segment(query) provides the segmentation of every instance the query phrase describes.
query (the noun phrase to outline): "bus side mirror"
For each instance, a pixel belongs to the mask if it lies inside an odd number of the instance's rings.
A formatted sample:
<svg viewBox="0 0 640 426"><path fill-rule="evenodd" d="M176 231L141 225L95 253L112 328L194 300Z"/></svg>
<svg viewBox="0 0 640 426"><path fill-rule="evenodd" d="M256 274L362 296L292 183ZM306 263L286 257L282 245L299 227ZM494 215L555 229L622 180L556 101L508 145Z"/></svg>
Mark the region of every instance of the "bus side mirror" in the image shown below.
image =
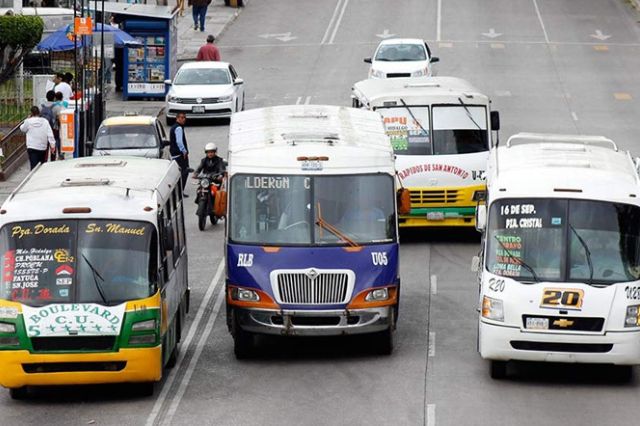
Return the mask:
<svg viewBox="0 0 640 426"><path fill-rule="evenodd" d="M397 192L397 197L398 213L401 215L406 215L410 213L411 209L410 191L405 188L400 188Z"/></svg>
<svg viewBox="0 0 640 426"><path fill-rule="evenodd" d="M483 232L484 231L486 227L487 215L487 210L486 205L482 204L483 205L478 205L476 209L476 223L475 227L479 232Z"/></svg>
<svg viewBox="0 0 640 426"><path fill-rule="evenodd" d="M480 257L478 256L473 256L471 264L471 271L476 273L479 271L480 265Z"/></svg>
<svg viewBox="0 0 640 426"><path fill-rule="evenodd" d="M490 115L491 123L491 127L493 131L497 131L500 130L500 116L498 111L491 111Z"/></svg>

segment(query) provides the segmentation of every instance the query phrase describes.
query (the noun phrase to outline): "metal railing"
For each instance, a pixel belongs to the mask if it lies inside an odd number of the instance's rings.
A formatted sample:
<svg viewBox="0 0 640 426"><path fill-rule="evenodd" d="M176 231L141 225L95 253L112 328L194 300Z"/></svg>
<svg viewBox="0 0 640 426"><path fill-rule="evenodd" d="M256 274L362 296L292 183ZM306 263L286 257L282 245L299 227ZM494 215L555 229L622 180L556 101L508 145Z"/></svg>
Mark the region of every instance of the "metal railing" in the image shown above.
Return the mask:
<svg viewBox="0 0 640 426"><path fill-rule="evenodd" d="M5 181L11 173L12 173L26 161L27 154L26 147L26 135L18 129L22 123L22 121L14 127L4 136L0 140L0 149L2 149L2 155L0 158L0 181Z"/></svg>

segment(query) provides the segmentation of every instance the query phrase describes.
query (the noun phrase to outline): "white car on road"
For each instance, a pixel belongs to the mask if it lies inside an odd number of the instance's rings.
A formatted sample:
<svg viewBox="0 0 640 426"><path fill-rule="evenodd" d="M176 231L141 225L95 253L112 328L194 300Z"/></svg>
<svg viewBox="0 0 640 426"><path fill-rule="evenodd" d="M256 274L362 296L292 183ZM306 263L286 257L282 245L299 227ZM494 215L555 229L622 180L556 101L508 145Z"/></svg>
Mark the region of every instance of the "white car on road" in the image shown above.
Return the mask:
<svg viewBox="0 0 640 426"><path fill-rule="evenodd" d="M244 81L240 78L232 65L226 62L208 61L186 63L179 69L173 81L167 79L164 83L171 86L166 98L166 112L167 124L171 125L174 121L178 112L185 112L188 119L205 119L230 117L232 113L243 110L245 101L244 90Z"/></svg>
<svg viewBox="0 0 640 426"><path fill-rule="evenodd" d="M439 58L431 56L431 52L426 42L420 39L388 39L381 42L377 48L373 57L364 59L364 62L372 64L369 71L369 78L421 77L432 75L432 64L439 61Z"/></svg>

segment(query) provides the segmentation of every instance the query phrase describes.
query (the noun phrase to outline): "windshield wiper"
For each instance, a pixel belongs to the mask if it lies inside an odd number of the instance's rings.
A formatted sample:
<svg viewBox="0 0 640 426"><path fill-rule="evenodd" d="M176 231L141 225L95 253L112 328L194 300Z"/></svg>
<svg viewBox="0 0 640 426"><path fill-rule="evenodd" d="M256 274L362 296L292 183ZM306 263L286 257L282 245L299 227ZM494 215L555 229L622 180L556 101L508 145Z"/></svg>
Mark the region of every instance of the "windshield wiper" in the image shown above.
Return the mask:
<svg viewBox="0 0 640 426"><path fill-rule="evenodd" d="M428 138L429 136L429 132L424 128L420 122L415 116L413 113L410 108L402 98L399 98L400 101L410 115L414 121L425 134Z"/></svg>
<svg viewBox="0 0 640 426"><path fill-rule="evenodd" d="M499 238L497 234L494 237L501 247L505 252L507 256L518 264L526 269L530 272L533 278L536 282L540 282L540 280L535 272L535 270L521 259L514 256L507 248L504 244Z"/></svg>
<svg viewBox="0 0 640 426"><path fill-rule="evenodd" d="M593 280L594 270L590 251L586 243L580 235L570 223L569 227L574 234L577 238L583 247L585 251L585 255L589 269L590 274L589 276L589 280L588 284L591 285L593 284Z"/></svg>
<svg viewBox="0 0 640 426"><path fill-rule="evenodd" d="M350 238L345 233L323 219L321 213L321 207L319 202L318 205L318 220L314 223L318 226L327 230L334 235L352 247L360 247L357 243Z"/></svg>
<svg viewBox="0 0 640 426"><path fill-rule="evenodd" d="M102 299L104 303L104 304L108 304L107 298L105 296L102 288L98 280L98 278L103 281L105 281L103 277L101 276L97 270L89 261L83 253L82 256L85 261L90 268L92 272L96 288Z"/></svg>

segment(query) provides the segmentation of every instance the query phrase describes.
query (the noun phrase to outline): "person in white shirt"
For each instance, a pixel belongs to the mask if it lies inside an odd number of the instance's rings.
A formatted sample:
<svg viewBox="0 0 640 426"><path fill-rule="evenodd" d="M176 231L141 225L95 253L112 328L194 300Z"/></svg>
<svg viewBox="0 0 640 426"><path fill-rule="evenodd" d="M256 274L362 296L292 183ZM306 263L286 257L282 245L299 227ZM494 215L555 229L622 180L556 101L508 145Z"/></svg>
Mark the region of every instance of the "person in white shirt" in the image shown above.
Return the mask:
<svg viewBox="0 0 640 426"><path fill-rule="evenodd" d="M40 116L40 112L38 107L35 106L31 108L31 115L20 125L20 130L26 134L26 141L27 151L31 169L34 169L37 165L46 161L47 151L55 152L55 140L53 132L49 123L46 119Z"/></svg>
<svg viewBox="0 0 640 426"><path fill-rule="evenodd" d="M63 73L59 73L55 76L61 81L57 83L54 89L55 93L60 92L63 94L63 99L67 101L72 97L73 93L72 89L68 82L66 80L65 82L65 77Z"/></svg>
<svg viewBox="0 0 640 426"><path fill-rule="evenodd" d="M59 75L60 74L55 74L51 79L47 81L45 89L45 94L49 92L50 91L54 91L55 94L55 86L61 82L62 81Z"/></svg>

